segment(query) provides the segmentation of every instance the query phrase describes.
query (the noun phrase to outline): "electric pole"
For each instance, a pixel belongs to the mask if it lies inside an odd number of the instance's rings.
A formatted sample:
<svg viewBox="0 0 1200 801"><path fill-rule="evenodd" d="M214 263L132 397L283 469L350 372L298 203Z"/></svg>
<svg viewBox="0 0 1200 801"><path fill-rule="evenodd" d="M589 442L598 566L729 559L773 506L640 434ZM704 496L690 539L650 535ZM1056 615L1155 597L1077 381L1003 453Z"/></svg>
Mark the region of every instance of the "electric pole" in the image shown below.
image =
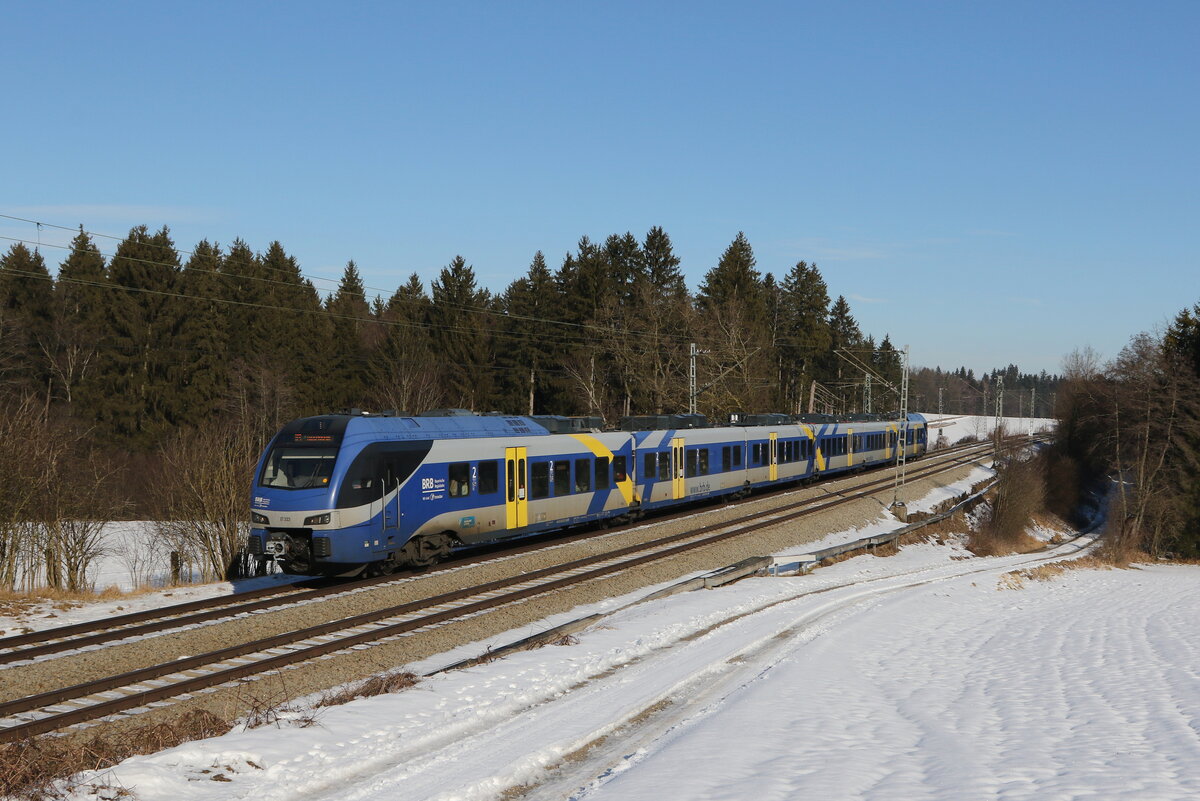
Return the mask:
<svg viewBox="0 0 1200 801"><path fill-rule="evenodd" d="M698 351L696 343L690 343L689 389L689 414L697 414L697 385L696 362Z"/></svg>
<svg viewBox="0 0 1200 801"><path fill-rule="evenodd" d="M905 345L903 352L902 374L900 393L899 447L894 484L893 509L906 506L900 499L900 491L905 482L907 441L908 433L908 398L909 376L909 346ZM906 510L903 518L907 518Z"/></svg>
<svg viewBox="0 0 1200 801"><path fill-rule="evenodd" d="M1003 397L1004 391L1003 376L1001 375L996 377L996 395L995 418L994 434L996 454L998 458L1003 422Z"/></svg>

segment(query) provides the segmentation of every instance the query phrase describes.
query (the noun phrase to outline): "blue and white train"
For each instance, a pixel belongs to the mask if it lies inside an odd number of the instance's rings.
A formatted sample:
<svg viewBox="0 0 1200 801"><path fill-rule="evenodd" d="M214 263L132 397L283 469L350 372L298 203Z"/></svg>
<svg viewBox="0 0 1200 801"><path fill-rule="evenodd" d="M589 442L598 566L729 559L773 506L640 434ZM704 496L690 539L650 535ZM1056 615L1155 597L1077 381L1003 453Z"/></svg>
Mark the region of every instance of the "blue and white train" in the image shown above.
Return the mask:
<svg viewBox="0 0 1200 801"><path fill-rule="evenodd" d="M922 415L910 414L907 420L841 421L655 430L552 432L535 417L461 415L408 417L361 414L333 414L294 420L277 433L260 460L252 486L250 553L275 558L289 573L333 575L392 572L396 567L429 565L461 546L511 540L551 530L598 522L625 522L651 510L885 464L898 459L900 442L908 459L925 453L928 427Z"/></svg>

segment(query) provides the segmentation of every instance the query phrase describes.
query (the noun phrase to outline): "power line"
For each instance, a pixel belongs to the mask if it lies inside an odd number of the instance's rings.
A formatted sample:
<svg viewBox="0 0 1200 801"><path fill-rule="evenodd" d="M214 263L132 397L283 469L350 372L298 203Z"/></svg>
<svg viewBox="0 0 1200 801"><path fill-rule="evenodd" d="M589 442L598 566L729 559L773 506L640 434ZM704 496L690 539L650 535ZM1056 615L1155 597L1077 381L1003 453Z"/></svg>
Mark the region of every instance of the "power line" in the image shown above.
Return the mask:
<svg viewBox="0 0 1200 801"><path fill-rule="evenodd" d="M609 329L589 323L580 323L528 316L510 314L478 306L442 302L440 305L465 311L502 317L508 319L517 319L585 330L591 330L601 334L611 333ZM0 218L53 228L65 231L76 231L91 237L102 238L122 242L129 238L90 231L80 226L76 228L38 221L6 214L0 214ZM296 286L293 282L279 281L242 274L233 274L218 270L200 270L200 268L190 268L223 276L236 277L247 280L278 284L290 287ZM122 256L121 258L153 266L161 266L175 269L176 265L164 262ZM308 274L298 270L297 276L305 280L341 283L335 280ZM388 293L386 289L364 285L362 296L362 300L367 301L367 290L381 295ZM177 248L172 243L172 249L179 255L196 256L196 252ZM672 336L680 346L690 342L691 336ZM28 244L34 244L30 241L0 235L0 239ZM66 250L73 249L64 245L49 245L57 248ZM115 253L108 255L96 248L103 255L107 255L110 260L115 257ZM138 226L145 230L147 226ZM628 333L639 333L633 330ZM283 271L275 267L277 272Z"/></svg>
<svg viewBox="0 0 1200 801"><path fill-rule="evenodd" d="M511 314L482 307L428 300L432 305L477 314L482 314L502 319L549 324L607 336L613 333L612 329L593 323L578 323L524 315ZM200 273L215 275L221 278L234 278L294 289L302 287L292 282L280 281L260 277L196 267L185 268ZM689 337L653 332L624 329L624 333L638 335L654 335L661 339L673 340L680 346L689 341ZM121 255L121 259L135 263L178 270L178 265L172 263ZM232 301L216 298L197 298L203 300L210 300L216 302L230 302L266 309L295 310L287 307ZM26 245L35 244L30 240L0 235L0 239ZM107 257L110 263L118 257L116 253L107 254L97 248L96 252L103 257ZM72 246L49 244L45 247L52 247L62 250L74 250ZM576 344L587 344L593 341L579 336L576 340ZM425 326L417 327L446 328L431 323ZM369 321L386 322L377 318L373 318ZM364 292L362 299L367 300ZM114 286L124 286L117 284L110 284ZM459 330L476 330L472 328ZM518 339L523 337L511 335ZM69 281L76 279L60 279ZM356 320L361 318L349 317ZM179 253L186 251L175 251ZM136 289L131 287L123 288Z"/></svg>

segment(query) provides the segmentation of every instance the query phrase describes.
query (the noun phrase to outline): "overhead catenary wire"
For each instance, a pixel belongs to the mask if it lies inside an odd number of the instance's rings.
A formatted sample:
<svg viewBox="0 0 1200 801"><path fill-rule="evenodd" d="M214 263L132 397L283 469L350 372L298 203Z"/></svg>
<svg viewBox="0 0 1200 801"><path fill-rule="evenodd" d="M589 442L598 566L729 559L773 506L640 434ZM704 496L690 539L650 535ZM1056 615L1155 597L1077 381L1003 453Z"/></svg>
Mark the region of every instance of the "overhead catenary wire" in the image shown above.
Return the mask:
<svg viewBox="0 0 1200 801"><path fill-rule="evenodd" d="M510 311L424 298L400 298L406 305L413 303L491 317L506 323L521 322L555 327L561 332L554 335L559 343L572 347L594 346L600 337L641 338L643 346L658 348L673 346L681 350L695 337L692 333L674 334L658 330L640 330L627 326L624 320L615 319L608 325L593 321L580 323L530 315L515 314ZM428 333L459 334L475 334L480 328L466 320L460 326L432 320L404 320L388 319L368 312L368 316L335 313L326 306L304 308L164 291L104 282L85 282L80 279L61 279L69 282L130 291L143 291L188 301L216 303L279 312L323 315L327 319L344 319L362 324L405 328ZM240 238L234 241L241 243L257 262L261 269L284 274L291 280L280 280L270 277L229 272L225 269L207 269L196 264L197 259L211 259L215 267L225 263L219 245L212 245L216 253L209 255L177 248L173 241L166 245L176 257L177 261L161 261L121 255L121 259L134 263L162 267L179 273L183 271L213 275L225 282L238 280L295 290L307 287L320 294L311 282L315 280L333 283L330 279L305 274L300 269L270 268ZM87 237L123 242L129 238L85 229L82 225L75 228L0 213L1 218L78 233ZM528 330L505 330L505 325L489 326L488 334L498 341L531 343L546 337L547 333ZM568 369L543 367L539 372L544 375L572 375ZM118 254L104 252L91 241L95 251L110 264ZM774 342L797 344L796 339L776 332ZM27 240L0 235L3 240L29 244ZM360 298L367 303L367 290L387 291L365 286ZM73 245L48 245L61 250L75 250ZM503 372L505 368L487 364L490 371ZM177 258L184 255L192 257L182 266ZM149 232L148 226L138 226L131 230ZM294 256L286 256L295 265ZM46 278L50 276L37 275L31 277Z"/></svg>

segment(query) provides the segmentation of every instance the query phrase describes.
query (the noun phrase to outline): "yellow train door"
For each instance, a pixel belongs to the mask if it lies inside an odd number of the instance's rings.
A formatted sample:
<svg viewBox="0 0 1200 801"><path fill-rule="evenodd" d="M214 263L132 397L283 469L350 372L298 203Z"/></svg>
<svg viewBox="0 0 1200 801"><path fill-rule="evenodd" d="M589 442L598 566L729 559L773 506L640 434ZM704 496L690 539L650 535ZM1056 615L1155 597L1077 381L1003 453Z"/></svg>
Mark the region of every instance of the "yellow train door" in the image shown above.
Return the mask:
<svg viewBox="0 0 1200 801"><path fill-rule="evenodd" d="M686 496L685 477L684 450L685 442L684 438L672 438L672 499L682 499Z"/></svg>
<svg viewBox="0 0 1200 801"><path fill-rule="evenodd" d="M768 458L769 464L769 480L774 481L778 480L778 452L777 433L773 432L769 434Z"/></svg>
<svg viewBox="0 0 1200 801"><path fill-rule="evenodd" d="M528 525L527 457L525 448L506 448L505 471L506 479L506 526L509 530L522 528Z"/></svg>

